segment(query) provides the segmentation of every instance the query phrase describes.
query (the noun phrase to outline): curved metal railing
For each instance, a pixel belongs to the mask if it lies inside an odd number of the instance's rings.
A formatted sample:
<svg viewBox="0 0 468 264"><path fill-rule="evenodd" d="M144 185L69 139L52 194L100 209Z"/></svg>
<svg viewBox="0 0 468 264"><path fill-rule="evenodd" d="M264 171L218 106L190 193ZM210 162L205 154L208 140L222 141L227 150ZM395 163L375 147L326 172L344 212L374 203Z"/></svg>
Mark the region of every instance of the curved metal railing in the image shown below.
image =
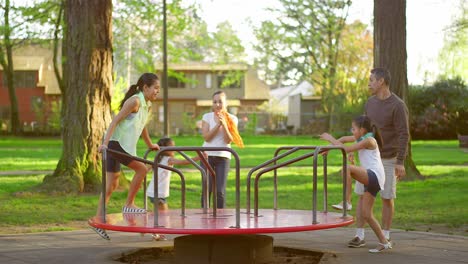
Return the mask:
<svg viewBox="0 0 468 264"><path fill-rule="evenodd" d="M247 213L250 214L251 198L251 181L252 175L255 171L260 170L255 177L254 188L254 217L258 217L258 204L259 180L264 173L274 171L274 209L277 210L277 169L303 160L308 158L313 157L313 173L312 202L313 224L317 224L317 178L318 155L336 149L341 151L343 158L342 168L344 175L346 175L347 165L346 153L343 147L339 146L288 146L284 147L281 147L276 150L273 158L251 169L248 174L247 179ZM327 178L326 174L327 162L326 155L323 155L324 159L324 211L327 211ZM300 150L314 150L314 152L306 153L292 159L277 164L278 161ZM345 202L346 192L346 177L343 177L343 199ZM343 211L343 217L345 217L347 213L346 207ZM281 150L287 150L284 154L278 155ZM274 164L271 166L267 165Z"/></svg>
<svg viewBox="0 0 468 264"><path fill-rule="evenodd" d="M217 202L215 196L217 192L216 187L216 181L215 172L209 164L207 159L203 156L202 152L207 151L226 151L231 153L235 160L236 182L236 228L240 228L240 160L238 154L230 148L224 147L182 147L172 146L170 147L162 147L156 153L154 161L147 160L147 156L152 151L156 151L150 149L145 152L144 158L133 156L120 152L114 150L108 149L102 153L102 195L105 196L106 190L106 162L108 152L118 155L122 155L134 160L136 160L151 165L153 169L154 185L154 191L155 197L158 193L158 169L160 168L169 170L177 173L181 179L181 216L185 216L185 178L181 170L172 167L159 164L158 161L163 152L168 151L174 151L180 154L200 171L202 176L203 191L202 196L204 213L208 213L209 203L209 182L207 172L198 164L192 159L186 155L183 151L195 151L200 158L201 162L209 173L209 176L212 177L213 203L213 216L217 217ZM159 215L157 207L157 201L154 204L154 227L159 226L158 221ZM102 221L106 222L106 209L105 200L103 196L102 203ZM144 194L144 203L145 209L147 208L146 199L146 177L145 177L143 186Z"/></svg>

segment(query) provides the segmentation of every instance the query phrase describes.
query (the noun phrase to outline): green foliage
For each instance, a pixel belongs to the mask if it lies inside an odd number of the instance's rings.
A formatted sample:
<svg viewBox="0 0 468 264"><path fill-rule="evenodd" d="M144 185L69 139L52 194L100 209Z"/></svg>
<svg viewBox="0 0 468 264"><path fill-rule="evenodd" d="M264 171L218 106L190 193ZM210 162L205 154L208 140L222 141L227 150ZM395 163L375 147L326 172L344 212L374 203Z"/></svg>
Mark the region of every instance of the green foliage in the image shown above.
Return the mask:
<svg viewBox="0 0 468 264"><path fill-rule="evenodd" d="M162 65L154 64L163 57L162 42L163 7L161 1L154 2L131 0L122 0L114 6L113 18L114 28L114 45L115 67L117 76L128 76L135 72L154 72L161 71ZM208 33L207 24L199 15L199 8L197 4L188 5L180 0L167 2L167 46L168 62L173 63L204 61L223 64L242 61L245 56L244 49L237 34L228 22L224 22L218 25L216 33ZM169 72L169 76L174 77L181 81L186 82L190 80L183 75L179 75L174 72Z"/></svg>
<svg viewBox="0 0 468 264"><path fill-rule="evenodd" d="M55 135L60 133L61 125L61 101L52 101L48 103L50 104L46 104L41 100L34 100L32 104L33 111L38 122L37 127L31 132L34 134L42 134Z"/></svg>
<svg viewBox="0 0 468 264"><path fill-rule="evenodd" d="M440 80L430 86L417 86L411 88L408 100L408 104L411 115L410 118L410 128L413 139L443 139L456 138L457 133L462 134L468 134L468 105L467 101L468 95L468 86L460 77L454 79Z"/></svg>
<svg viewBox="0 0 468 264"><path fill-rule="evenodd" d="M231 70L227 72L220 72L220 75L221 73L223 77L222 81L221 86L220 88L239 87L241 87L241 85L245 72L243 71L233 70Z"/></svg>
<svg viewBox="0 0 468 264"><path fill-rule="evenodd" d="M114 84L111 93L112 93L111 102L111 109L114 114L118 113L120 109L120 104L123 99L125 95L126 90L128 89L126 80L122 77L117 77L117 79Z"/></svg>
<svg viewBox="0 0 468 264"><path fill-rule="evenodd" d="M445 30L444 45L440 51L438 60L439 64L440 78L446 79L460 77L465 81L468 81L468 0L459 0L459 13L453 16L451 25Z"/></svg>
<svg viewBox="0 0 468 264"><path fill-rule="evenodd" d="M212 60L217 63L222 64L244 61L245 54L245 50L238 36L236 31L232 27L232 26L229 22L225 21L217 25L217 31L213 34L212 38L213 42L213 56Z"/></svg>
<svg viewBox="0 0 468 264"><path fill-rule="evenodd" d="M202 119L202 115L204 114L198 114L200 115L196 116L192 113L184 113L183 116L183 122L184 128L189 128L189 131L185 131L184 129L183 134L186 135L197 135L198 133L198 131L197 122Z"/></svg>
<svg viewBox="0 0 468 264"><path fill-rule="evenodd" d="M259 43L253 47L260 54L254 63L261 71L266 82L281 86L284 80L296 82L307 80L313 84L316 94L322 97L322 111L331 117L325 122L330 131L340 130L334 125L341 121L331 118L344 112L349 113L359 112L367 98L367 82L369 73L373 60L373 38L366 25L358 21L346 25L346 20L351 2L346 0L337 1L319 0L280 0L281 7L277 9L272 9L272 19L263 22L259 28L253 30Z"/></svg>
<svg viewBox="0 0 468 264"><path fill-rule="evenodd" d="M51 102L50 114L48 118L48 124L51 130L54 131L59 132L61 128L61 109L62 105L61 101L55 101Z"/></svg>
<svg viewBox="0 0 468 264"><path fill-rule="evenodd" d="M262 23L260 28L255 29L254 33L259 41L254 47L261 57L255 63L261 69L265 69L266 78L274 78L268 81L274 83L279 83L285 79L290 80L307 80L323 89L323 94L326 99L329 91L335 88L338 48L340 44L340 39L351 2L346 0L333 1L323 0L280 0L281 8L271 9L271 19Z"/></svg>
<svg viewBox="0 0 468 264"><path fill-rule="evenodd" d="M257 114L255 113L248 115L248 120L244 129L244 134L249 135L255 135L256 133L257 123L258 125Z"/></svg>
<svg viewBox="0 0 468 264"><path fill-rule="evenodd" d="M138 72L156 72L155 62L161 60L162 54L162 41L161 41L163 21L163 5L162 1L153 2L149 1L123 0L114 5L113 18L113 24L115 67L118 76L126 76L129 74L128 70L130 65L130 74L135 70ZM181 0L167 2L167 31L168 47L169 61L176 62L188 57L193 58L193 53L186 44L185 39L189 39L189 42L193 43L192 27L199 23L196 16L197 10L195 5L184 6Z"/></svg>
<svg viewBox="0 0 468 264"><path fill-rule="evenodd" d="M368 87L369 71L372 67L373 59L373 34L367 29L367 25L358 21L354 22L346 25L343 30L340 43L338 58L337 77L337 83L336 87L333 91L334 97L334 102L336 106L336 112L339 116L345 113L351 113L354 115L363 113L363 107L369 96Z"/></svg>

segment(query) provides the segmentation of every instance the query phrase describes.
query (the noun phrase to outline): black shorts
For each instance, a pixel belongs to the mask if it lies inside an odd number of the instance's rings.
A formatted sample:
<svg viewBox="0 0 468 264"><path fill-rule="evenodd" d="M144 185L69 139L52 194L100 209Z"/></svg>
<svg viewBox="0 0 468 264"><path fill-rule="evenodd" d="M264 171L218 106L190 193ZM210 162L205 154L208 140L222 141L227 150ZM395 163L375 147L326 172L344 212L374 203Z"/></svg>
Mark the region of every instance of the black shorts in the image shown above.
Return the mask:
<svg viewBox="0 0 468 264"><path fill-rule="evenodd" d="M376 174L371 170L367 169L368 179L368 185L364 185L364 190L365 192L369 192L372 196L376 197L377 193L381 190Z"/></svg>
<svg viewBox="0 0 468 264"><path fill-rule="evenodd" d="M128 157L123 155L119 155L109 152L108 153L106 163L106 171L109 172L120 172L121 168L121 164L128 166L128 165L132 160L132 159ZM114 150L120 152L130 155L123 149L118 141L109 141L108 145L108 149Z"/></svg>

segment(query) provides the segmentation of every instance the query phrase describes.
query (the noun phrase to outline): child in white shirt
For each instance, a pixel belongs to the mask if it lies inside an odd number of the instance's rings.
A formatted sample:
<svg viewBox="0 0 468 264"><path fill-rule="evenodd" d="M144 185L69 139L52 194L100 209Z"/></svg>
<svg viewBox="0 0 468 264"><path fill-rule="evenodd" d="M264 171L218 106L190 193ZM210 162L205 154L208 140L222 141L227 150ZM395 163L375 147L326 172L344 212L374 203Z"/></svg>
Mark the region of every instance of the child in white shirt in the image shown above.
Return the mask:
<svg viewBox="0 0 468 264"><path fill-rule="evenodd" d="M342 145L347 153L358 151L361 166L347 165L347 183L350 184L352 176L358 183L364 185L364 194L360 196L359 203L356 212L358 220L362 220L368 223L378 238L380 243L377 248L368 250L372 253L377 253L392 248L391 243L386 239L380 226L373 214L373 207L377 193L384 188L385 178L384 170L379 150L382 145L382 141L379 129L375 126L367 116L362 115L354 119L352 123L352 127L351 131L353 135L343 137L338 140L327 133L323 133L320 138L328 141L334 145ZM365 245L363 230L357 230L356 237L347 244L351 247L360 247ZM355 144L343 146L347 142L355 142Z"/></svg>
<svg viewBox="0 0 468 264"><path fill-rule="evenodd" d="M158 208L160 210L168 210L167 197L169 197L170 187L170 180L172 171L161 168L158 168ZM163 149L160 151L163 151L158 162L160 164L167 166L173 167L173 165L185 165L192 164L187 160L183 159L176 159L174 156L174 151L164 151ZM149 199L153 204L155 201L154 188L154 178L152 178L147 188L147 192L146 194ZM170 138L166 137L162 138L158 141L158 145L162 148L166 147L175 146L175 142ZM156 240L165 240L165 235L153 234L153 238ZM201 160L198 156L191 159L195 161Z"/></svg>

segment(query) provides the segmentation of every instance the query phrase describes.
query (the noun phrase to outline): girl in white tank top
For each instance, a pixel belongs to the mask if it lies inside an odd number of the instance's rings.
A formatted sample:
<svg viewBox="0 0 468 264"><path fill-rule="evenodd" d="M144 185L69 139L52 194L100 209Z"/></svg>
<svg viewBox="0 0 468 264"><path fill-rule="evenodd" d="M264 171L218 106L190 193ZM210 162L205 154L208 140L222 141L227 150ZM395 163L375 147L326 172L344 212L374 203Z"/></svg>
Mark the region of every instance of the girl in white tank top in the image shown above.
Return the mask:
<svg viewBox="0 0 468 264"><path fill-rule="evenodd" d="M351 178L364 185L364 194L360 196L359 201L360 206L357 207L356 214L357 218L367 222L378 238L380 243L375 249L368 250L372 253L376 253L391 248L391 243L385 237L380 225L373 215L373 206L375 201L375 197L378 192L383 189L385 180L383 167L379 152L379 148L382 144L380 132L367 116L359 116L352 121L352 136L346 136L336 139L328 133L323 133L320 138L328 141L334 145L343 146L347 153L358 151L361 166L351 165L347 165L347 188L346 192L347 196L346 206L349 208L351 193ZM365 245L363 238L357 233L354 240L360 240L359 246ZM343 145L348 142L356 142L351 145Z"/></svg>

